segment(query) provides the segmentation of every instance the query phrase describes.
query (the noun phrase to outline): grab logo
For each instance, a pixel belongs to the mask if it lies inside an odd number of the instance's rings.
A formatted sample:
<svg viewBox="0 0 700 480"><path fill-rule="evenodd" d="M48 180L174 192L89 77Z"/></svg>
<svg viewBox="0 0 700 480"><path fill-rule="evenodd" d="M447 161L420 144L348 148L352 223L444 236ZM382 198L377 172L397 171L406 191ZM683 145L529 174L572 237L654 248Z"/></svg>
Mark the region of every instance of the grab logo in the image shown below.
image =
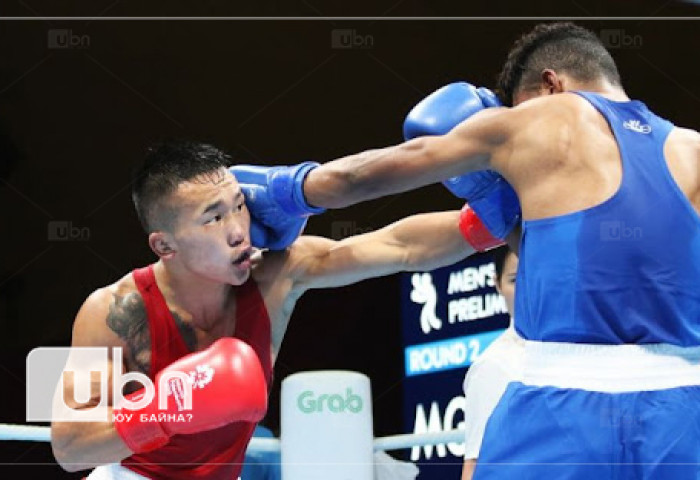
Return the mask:
<svg viewBox="0 0 700 480"><path fill-rule="evenodd" d="M307 390L301 393L297 399L297 405L301 412L309 414L322 412L341 413L347 412L352 413L358 413L362 411L363 405L362 398L358 395L353 393L351 388L347 388L344 397L340 394L322 394L318 395L311 390Z"/></svg>
<svg viewBox="0 0 700 480"><path fill-rule="evenodd" d="M437 317L436 311L438 296L430 273L416 273L411 276L411 281L413 288L410 294L410 299L415 303L423 305L420 316L420 325L424 334L428 334L432 330L438 330L442 328L442 320Z"/></svg>

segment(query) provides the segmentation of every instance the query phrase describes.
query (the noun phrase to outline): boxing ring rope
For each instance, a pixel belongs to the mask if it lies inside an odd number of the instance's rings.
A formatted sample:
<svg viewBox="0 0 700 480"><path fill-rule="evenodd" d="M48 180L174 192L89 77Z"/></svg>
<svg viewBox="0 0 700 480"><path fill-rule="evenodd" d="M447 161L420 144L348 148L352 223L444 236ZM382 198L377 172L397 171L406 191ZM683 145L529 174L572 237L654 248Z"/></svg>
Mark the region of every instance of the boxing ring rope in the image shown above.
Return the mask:
<svg viewBox="0 0 700 480"><path fill-rule="evenodd" d="M449 431L418 434L402 434L376 438L373 442L374 451L383 451L396 450L431 445L463 442L465 433L461 428ZM19 441L50 442L50 427L6 424L0 424L0 441ZM280 452L280 440L275 438L252 438L248 448L248 452Z"/></svg>

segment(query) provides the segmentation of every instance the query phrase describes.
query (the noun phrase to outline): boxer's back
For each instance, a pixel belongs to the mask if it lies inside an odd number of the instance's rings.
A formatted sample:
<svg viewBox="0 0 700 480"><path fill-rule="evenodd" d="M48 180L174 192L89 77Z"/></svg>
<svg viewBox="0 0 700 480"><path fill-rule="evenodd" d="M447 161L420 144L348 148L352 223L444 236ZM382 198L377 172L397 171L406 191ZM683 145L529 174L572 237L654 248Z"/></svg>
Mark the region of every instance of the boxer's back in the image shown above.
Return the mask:
<svg viewBox="0 0 700 480"><path fill-rule="evenodd" d="M615 102L600 96L583 93L581 101L566 100L579 104L581 118L570 128L565 157L545 159L550 170L533 176L545 178L539 187L525 188L523 234L516 306L518 331L526 338L536 340L587 343L668 343L685 346L700 345L700 296L696 292L700 277L700 222L693 200L697 198L698 184L694 169L697 164L695 133L680 130L652 113L640 102Z"/></svg>
<svg viewBox="0 0 700 480"><path fill-rule="evenodd" d="M521 201L524 219L537 219L562 215L592 207L612 197L619 187L622 179L622 169L618 145L606 119L588 101L573 93L541 97L522 104L519 108L530 108L530 103L543 102L534 108L538 113L526 114L533 128L523 129L522 136L527 138L518 144L534 145L533 153L514 152L518 162L510 162L504 173L516 187ZM677 127L672 130L663 146L667 164L673 178L700 215L700 134L695 131ZM540 115L543 110L556 110L556 114L549 116ZM547 156L541 156L542 149L553 152Z"/></svg>

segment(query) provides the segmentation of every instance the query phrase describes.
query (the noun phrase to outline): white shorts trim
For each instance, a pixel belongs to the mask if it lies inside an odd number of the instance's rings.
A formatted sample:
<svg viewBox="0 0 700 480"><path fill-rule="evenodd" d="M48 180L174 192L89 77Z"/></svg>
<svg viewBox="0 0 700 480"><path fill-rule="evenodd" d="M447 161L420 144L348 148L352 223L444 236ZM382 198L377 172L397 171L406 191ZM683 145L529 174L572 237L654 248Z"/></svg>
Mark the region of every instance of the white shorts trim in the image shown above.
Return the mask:
<svg viewBox="0 0 700 480"><path fill-rule="evenodd" d="M148 480L148 477L143 476L119 464L109 464L95 468L87 478L87 480Z"/></svg>
<svg viewBox="0 0 700 480"><path fill-rule="evenodd" d="M535 386L551 386L563 388L573 388L605 392L626 392L667 389L683 386L700 385L700 347L683 347L667 344L643 344L605 345L550 342L525 341L524 365L522 383Z"/></svg>
<svg viewBox="0 0 700 480"><path fill-rule="evenodd" d="M488 347L470 366L464 380L463 387L465 398L464 417L465 439L465 459L473 459L478 457L486 425L488 420L510 381L520 380L523 363L522 358L524 350L524 340L520 338L511 325L504 333L491 343Z"/></svg>

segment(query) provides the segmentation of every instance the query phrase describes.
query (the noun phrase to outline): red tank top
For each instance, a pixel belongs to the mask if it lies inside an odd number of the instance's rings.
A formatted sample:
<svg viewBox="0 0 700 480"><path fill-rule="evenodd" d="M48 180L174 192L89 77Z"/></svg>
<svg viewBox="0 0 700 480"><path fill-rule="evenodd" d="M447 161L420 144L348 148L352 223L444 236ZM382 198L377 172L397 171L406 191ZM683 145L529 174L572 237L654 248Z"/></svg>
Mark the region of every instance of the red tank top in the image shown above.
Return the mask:
<svg viewBox="0 0 700 480"><path fill-rule="evenodd" d="M135 454L123 460L122 465L146 477L159 480L212 479L236 480L240 474L245 451L255 428L255 422L235 422L225 426L196 434L173 436L165 446L144 454ZM133 271L135 282L144 302L149 323L151 342L151 365L149 376L153 381L161 369L191 352L187 348L155 279L152 265ZM272 372L270 320L265 305L255 282L252 278L236 289L236 319L234 336L248 343L257 353L267 377L268 391L271 386Z"/></svg>

